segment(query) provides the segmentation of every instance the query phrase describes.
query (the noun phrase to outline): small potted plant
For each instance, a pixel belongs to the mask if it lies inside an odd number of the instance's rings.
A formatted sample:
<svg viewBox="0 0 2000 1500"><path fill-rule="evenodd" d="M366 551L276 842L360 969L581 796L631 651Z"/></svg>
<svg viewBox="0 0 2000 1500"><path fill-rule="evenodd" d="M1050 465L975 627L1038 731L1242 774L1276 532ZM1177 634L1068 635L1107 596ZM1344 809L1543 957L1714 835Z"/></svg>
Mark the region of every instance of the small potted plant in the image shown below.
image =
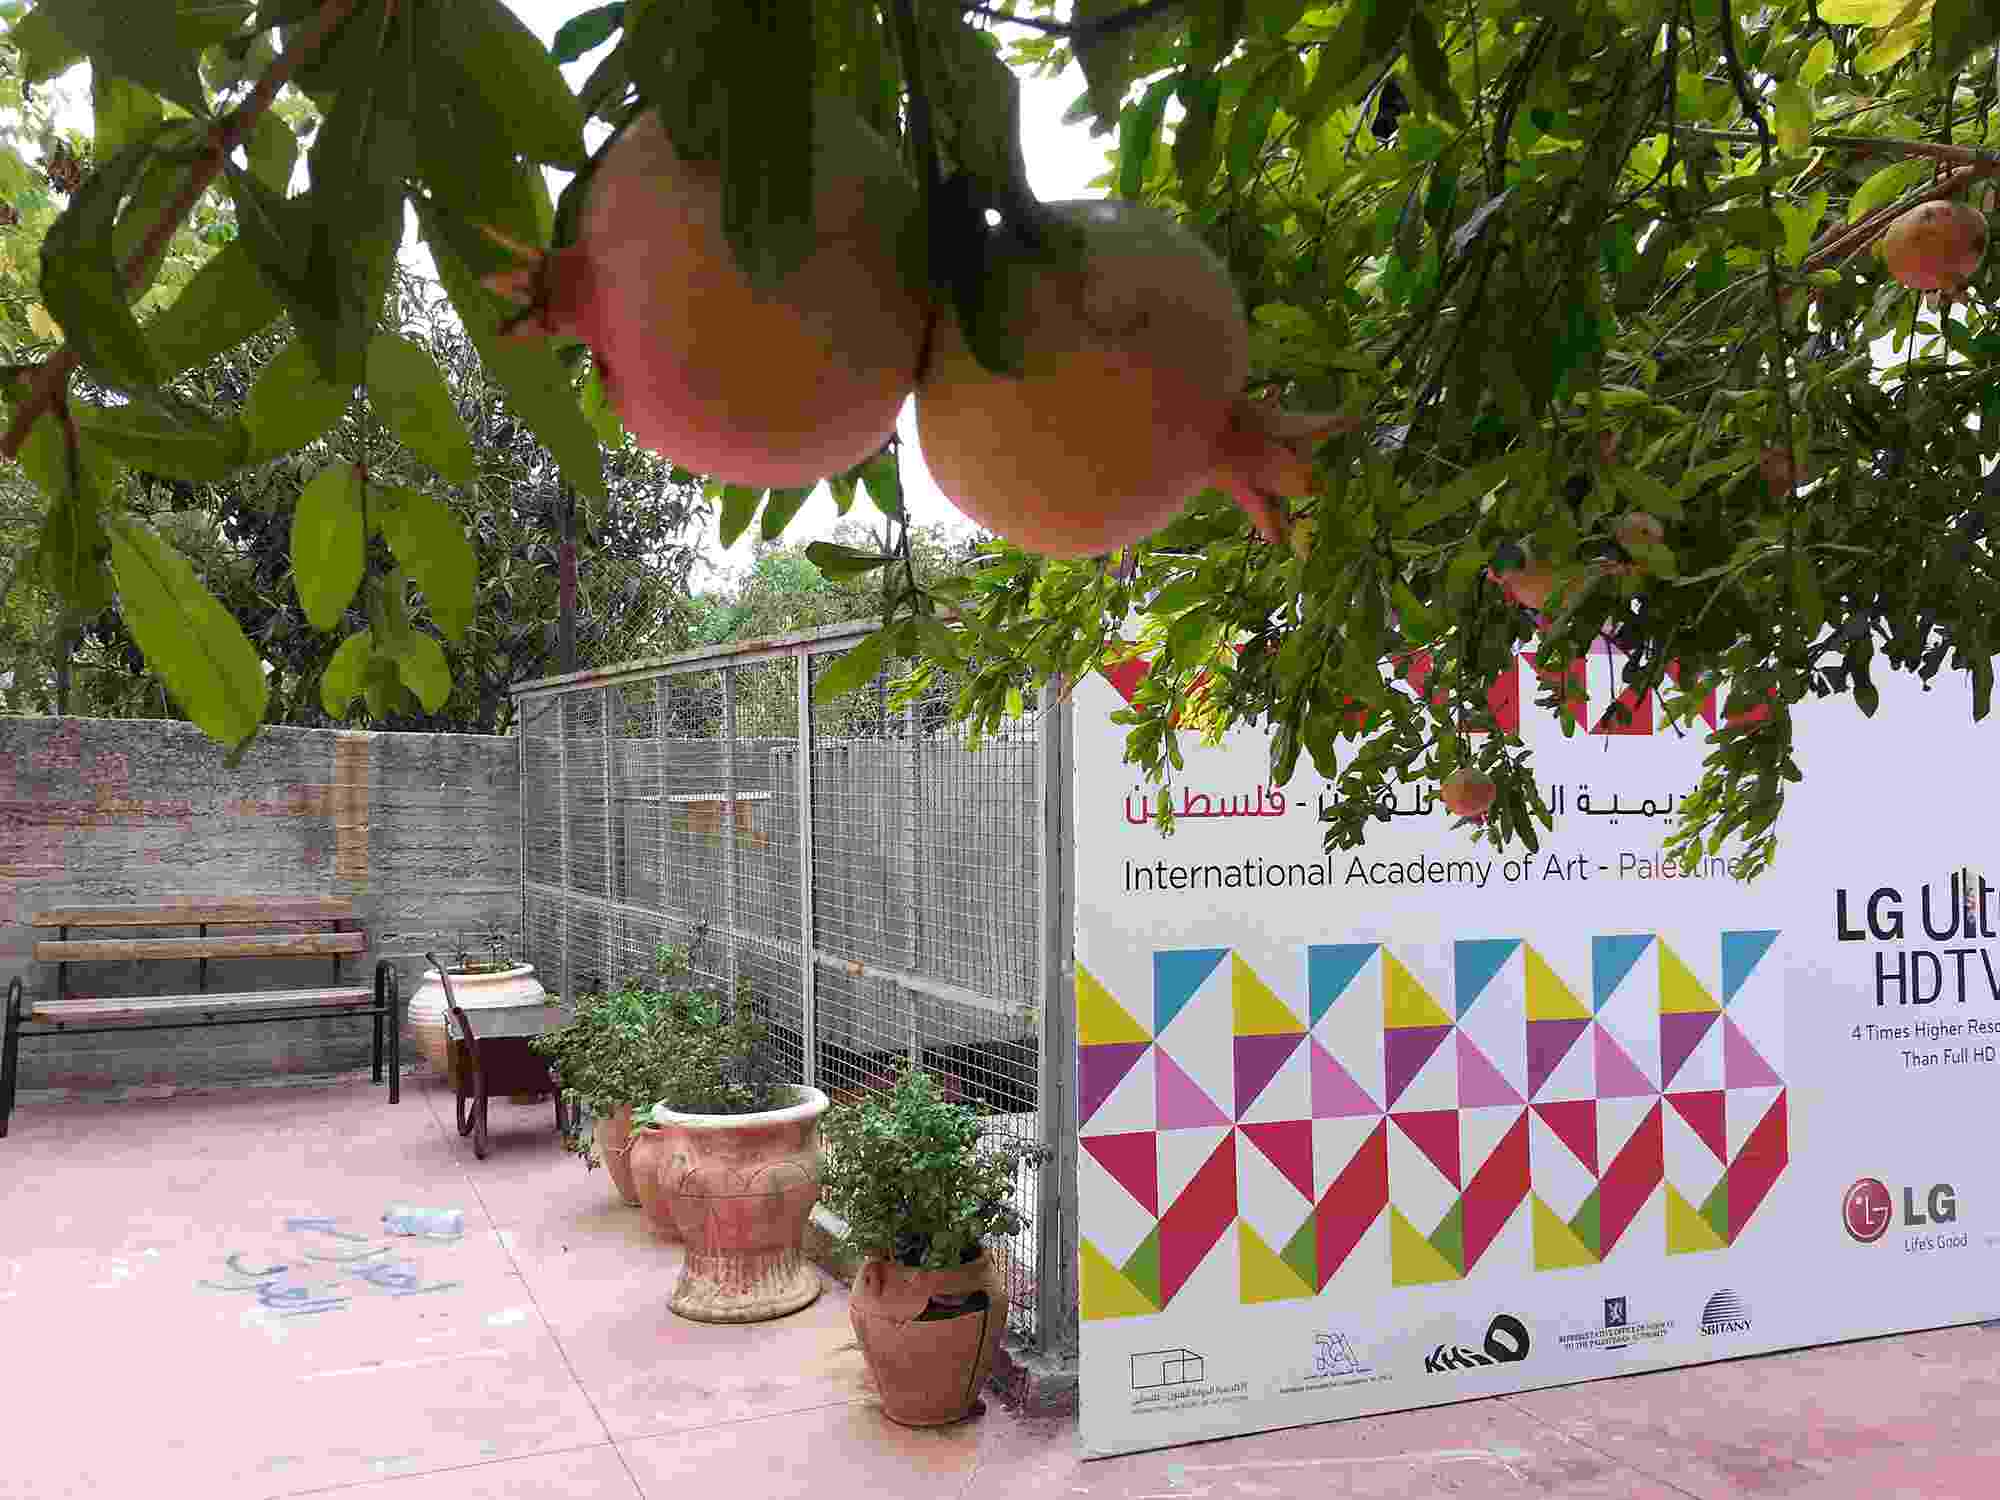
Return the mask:
<svg viewBox="0 0 2000 1500"><path fill-rule="evenodd" d="M571 1021L532 1040L530 1047L550 1058L573 1124L564 1145L584 1160L587 1170L605 1164L623 1202L643 1207L654 1230L672 1238L673 1223L659 1208L655 1177L646 1159L651 1153L634 1130L633 1113L645 1111L674 1076L664 1061L671 1053L671 1036L660 1025L676 1001L675 991L629 982L607 994L581 996ZM663 973L671 972L673 953L663 945L656 959Z"/></svg>
<svg viewBox="0 0 2000 1500"><path fill-rule="evenodd" d="M818 1273L803 1251L804 1232L819 1191L818 1120L829 1104L823 1091L781 1081L769 1048L767 1024L744 984L730 1002L692 988L680 990L657 1024L664 1081L655 1105L638 1128L659 1135L659 1191L686 1247L681 1275L669 1302L670 1310L690 1320L717 1323L757 1322L788 1315L810 1304L821 1291Z"/></svg>
<svg viewBox="0 0 2000 1500"><path fill-rule="evenodd" d="M884 1103L870 1100L832 1112L824 1125L828 1151L822 1169L822 1195L829 1208L846 1221L848 1242L865 1258L850 1298L850 1319L887 1416L906 1426L932 1426L961 1420L974 1409L1007 1326L1009 1298L1004 1276L985 1242L1020 1231L1023 1220L1012 1204L1021 1164L1042 1159L1041 1149L1025 1141L985 1134L974 1110L944 1098L927 1072L907 1066Z"/></svg>
<svg viewBox="0 0 2000 1500"><path fill-rule="evenodd" d="M475 945L461 932L448 970L457 1004L468 1011L550 1003L533 967L509 957L505 925L496 918L483 928ZM433 1069L457 1087L456 1057L446 1034L444 985L436 971L428 968L407 1005L411 1034Z"/></svg>

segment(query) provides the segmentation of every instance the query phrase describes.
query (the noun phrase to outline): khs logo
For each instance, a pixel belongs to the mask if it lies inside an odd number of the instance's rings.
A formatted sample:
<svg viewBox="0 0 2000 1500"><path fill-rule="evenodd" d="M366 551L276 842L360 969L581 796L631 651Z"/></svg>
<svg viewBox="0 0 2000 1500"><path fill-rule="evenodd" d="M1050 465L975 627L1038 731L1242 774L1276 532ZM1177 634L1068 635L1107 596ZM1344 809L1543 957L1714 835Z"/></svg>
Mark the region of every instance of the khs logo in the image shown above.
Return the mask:
<svg viewBox="0 0 2000 1500"><path fill-rule="evenodd" d="M1881 1240L1895 1220L1895 1201L1888 1187L1881 1180L1870 1177L1859 1180L1848 1189L1843 1201L1843 1223L1849 1236L1858 1243L1871 1244ZM1923 1206L1919 1208L1915 1189L1905 1186L1902 1191L1902 1222L1905 1227L1950 1224L1958 1219L1955 1189L1950 1184L1940 1183L1930 1186Z"/></svg>

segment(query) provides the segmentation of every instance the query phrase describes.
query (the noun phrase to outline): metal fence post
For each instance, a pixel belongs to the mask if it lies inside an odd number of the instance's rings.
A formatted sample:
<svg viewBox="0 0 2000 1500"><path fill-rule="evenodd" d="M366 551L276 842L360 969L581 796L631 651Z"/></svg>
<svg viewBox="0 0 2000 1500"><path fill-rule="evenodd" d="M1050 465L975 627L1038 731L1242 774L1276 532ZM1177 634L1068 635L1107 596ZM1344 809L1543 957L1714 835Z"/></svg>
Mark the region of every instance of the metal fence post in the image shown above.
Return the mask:
<svg viewBox="0 0 2000 1500"><path fill-rule="evenodd" d="M558 791L561 870L560 981L563 1001L573 1006L571 936L573 901L573 885L569 759L570 693L564 692L557 695L558 771Z"/></svg>
<svg viewBox="0 0 2000 1500"><path fill-rule="evenodd" d="M605 903L602 919L604 962L602 983L607 993L617 987L617 955L620 944L614 932L622 929L624 918L616 909L618 884L614 882L614 865L618 843L614 829L614 803L618 781L616 768L617 740L613 727L614 711L622 708L622 688L607 685L602 691L601 712L601 738L604 758L602 831L604 843L602 893Z"/></svg>
<svg viewBox="0 0 2000 1500"><path fill-rule="evenodd" d="M669 732L672 677L662 676L655 679L655 729L657 749L656 775L654 779L657 826L658 886L654 904L658 919L659 941L667 942L668 887L671 835L671 806L669 802ZM647 974L655 975L654 954L647 955Z"/></svg>
<svg viewBox="0 0 2000 1500"><path fill-rule="evenodd" d="M527 829L529 802L529 772L527 750L527 716L517 704L514 718L513 731L517 739L518 831L517 876L518 909L517 950L523 962L531 957L528 920L526 879L528 867L528 842Z"/></svg>
<svg viewBox="0 0 2000 1500"><path fill-rule="evenodd" d="M737 993L741 977L740 920L741 859L742 841L738 834L738 684L736 667L724 666L722 673L722 720L724 791L724 836L727 841L724 860L723 925L725 992L733 1000Z"/></svg>
<svg viewBox="0 0 2000 1500"><path fill-rule="evenodd" d="M799 852L801 935L801 1007L802 1081L808 1087L816 1086L817 1063L815 879L814 848L812 671L810 654L801 649L797 656L797 684L798 746L795 770L799 813Z"/></svg>
<svg viewBox="0 0 2000 1500"><path fill-rule="evenodd" d="M1041 690L1037 729L1036 779L1038 912L1037 957L1039 1143L1050 1151L1038 1174L1037 1232L1036 1335L1043 1350L1060 1347L1074 1301L1072 1261L1065 1232L1065 1183L1074 1181L1075 1130L1070 1126L1069 1058L1074 1051L1073 1010L1064 980L1069 951L1068 896L1063 857L1067 841L1068 709L1051 682Z"/></svg>

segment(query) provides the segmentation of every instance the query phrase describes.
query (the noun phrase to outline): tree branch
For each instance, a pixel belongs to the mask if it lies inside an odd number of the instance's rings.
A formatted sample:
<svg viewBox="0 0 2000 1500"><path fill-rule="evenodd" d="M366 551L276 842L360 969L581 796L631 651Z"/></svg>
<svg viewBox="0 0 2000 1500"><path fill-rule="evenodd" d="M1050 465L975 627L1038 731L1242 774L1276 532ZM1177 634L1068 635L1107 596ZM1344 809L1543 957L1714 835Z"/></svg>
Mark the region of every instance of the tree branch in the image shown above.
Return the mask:
<svg viewBox="0 0 2000 1500"><path fill-rule="evenodd" d="M213 125L204 154L194 166L183 189L120 269L127 287L135 285L152 259L164 249L203 195L222 172L230 152L234 150L300 64L319 48L359 0L325 0L311 25L293 38L262 76L241 105ZM15 458L34 422L58 400L61 392L81 362L75 352L66 346L44 360L32 380L28 398L15 413L0 443L0 457Z"/></svg>
<svg viewBox="0 0 2000 1500"><path fill-rule="evenodd" d="M1182 4L1184 0L1146 0L1140 4L1087 22L1062 22L1005 13L994 6L974 3L963 6L963 12L1045 33L1088 42L1102 39L1142 24Z"/></svg>
<svg viewBox="0 0 2000 1500"><path fill-rule="evenodd" d="M1815 147L1835 147L1852 150L1859 154L1877 154L1894 157L1927 157L1954 164L2000 166L2000 150L1985 150L1942 143L1886 138L1815 134L1809 143ZM1708 139L1758 145L1759 137L1750 131L1722 131L1687 125L1677 127L1680 132Z"/></svg>

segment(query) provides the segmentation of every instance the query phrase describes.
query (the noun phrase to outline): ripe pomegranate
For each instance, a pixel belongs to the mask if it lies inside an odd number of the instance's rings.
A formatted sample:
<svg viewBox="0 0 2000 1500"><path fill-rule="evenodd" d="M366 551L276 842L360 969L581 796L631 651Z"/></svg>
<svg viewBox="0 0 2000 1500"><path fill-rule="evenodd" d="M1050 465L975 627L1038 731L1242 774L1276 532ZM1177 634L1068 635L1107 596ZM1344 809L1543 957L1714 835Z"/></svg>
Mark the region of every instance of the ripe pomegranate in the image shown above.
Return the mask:
<svg viewBox="0 0 2000 1500"><path fill-rule="evenodd" d="M1969 205L1954 199L1921 204L1896 218L1879 240L1882 257L1892 276L1907 289L1954 291L1964 286L1978 268L1987 247L1988 229L1985 217Z"/></svg>
<svg viewBox="0 0 2000 1500"><path fill-rule="evenodd" d="M1489 811L1497 795L1497 786L1491 778L1469 769L1460 769L1444 779L1440 787L1440 798L1451 813L1460 818L1481 819Z"/></svg>
<svg viewBox="0 0 2000 1500"><path fill-rule="evenodd" d="M1771 494L1775 497L1781 497L1795 488L1808 477L1803 459L1797 459L1783 447L1774 445L1764 448L1760 455L1760 472Z"/></svg>
<svg viewBox="0 0 2000 1500"><path fill-rule="evenodd" d="M1662 522L1648 512L1631 512L1620 519L1616 526L1615 535L1618 542L1629 550L1636 544L1646 546L1661 546L1664 541L1665 531Z"/></svg>
<svg viewBox="0 0 2000 1500"><path fill-rule="evenodd" d="M1229 492L1268 540L1281 541L1287 529L1281 498L1311 489L1311 449L1343 419L1287 412L1243 397L1250 345L1242 303L1225 266L1199 239L1161 212L1126 200L1054 202L1046 209L1083 235L1081 266L1055 269L1018 249L1002 250L991 273L1022 344L1019 376L993 375L978 363L950 310L941 311L916 399L917 433L926 464L942 492L969 517L1028 550L1054 557L1093 557L1141 540L1171 520L1189 498L1212 483Z"/></svg>
<svg viewBox="0 0 2000 1500"><path fill-rule="evenodd" d="M1541 611L1556 586L1556 571L1548 562L1530 559L1519 568L1496 571L1493 576L1509 599L1532 610Z"/></svg>
<svg viewBox="0 0 2000 1500"><path fill-rule="evenodd" d="M607 154L590 184L575 243L543 256L531 271L488 278L495 291L530 296L535 308L514 333L574 336L589 344L611 403L634 438L684 467L721 481L756 487L798 487L846 469L881 450L916 379L931 308L916 271L923 233L917 198L894 151L843 103L822 97L814 114L814 212L818 243L808 258L772 287L755 287L736 263L724 232L720 164L680 158L655 111L636 118Z"/></svg>

